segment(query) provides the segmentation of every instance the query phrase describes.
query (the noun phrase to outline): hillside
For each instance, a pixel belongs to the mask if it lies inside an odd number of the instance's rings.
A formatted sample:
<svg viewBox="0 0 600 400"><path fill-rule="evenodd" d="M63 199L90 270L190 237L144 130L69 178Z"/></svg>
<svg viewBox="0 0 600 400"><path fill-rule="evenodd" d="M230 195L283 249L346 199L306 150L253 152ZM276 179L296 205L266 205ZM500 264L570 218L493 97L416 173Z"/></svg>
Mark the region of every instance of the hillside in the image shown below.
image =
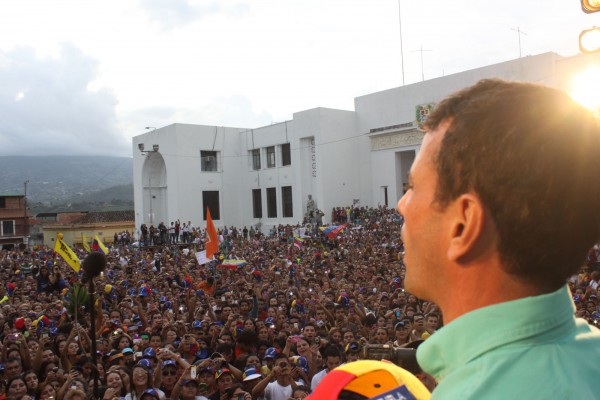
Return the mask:
<svg viewBox="0 0 600 400"><path fill-rule="evenodd" d="M133 182L132 159L124 157L84 156L0 156L0 194L24 194L24 181L29 181L27 187L28 203L32 213L53 211L74 210L100 211L104 210L133 209Z"/></svg>

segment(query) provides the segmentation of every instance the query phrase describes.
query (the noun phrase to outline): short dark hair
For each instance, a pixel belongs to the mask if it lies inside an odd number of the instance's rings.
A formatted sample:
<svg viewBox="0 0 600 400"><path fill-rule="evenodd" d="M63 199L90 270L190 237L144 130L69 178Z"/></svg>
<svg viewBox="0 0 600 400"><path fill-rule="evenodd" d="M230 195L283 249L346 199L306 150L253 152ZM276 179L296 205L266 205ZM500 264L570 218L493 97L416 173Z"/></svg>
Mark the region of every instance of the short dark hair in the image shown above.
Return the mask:
<svg viewBox="0 0 600 400"><path fill-rule="evenodd" d="M243 300L240 300L238 304L241 305L243 303L248 304L246 305L250 306L250 301L246 299L241 299Z"/></svg>
<svg viewBox="0 0 600 400"><path fill-rule="evenodd" d="M337 357L341 358L343 356L342 355L339 349L336 345L331 344L326 347L324 352L323 353L323 357L325 360L329 357Z"/></svg>
<svg viewBox="0 0 600 400"><path fill-rule="evenodd" d="M598 123L592 112L575 103L567 94L555 89L534 84L487 79L456 93L442 101L428 118L425 129L431 131L447 120L450 124L442 140L435 163L438 177L435 203L443 209L462 194L472 192L477 194L491 215L498 234L498 249L505 271L523 281L534 284L544 290L554 290L563 284L566 278L579 268L587 252L600 237L600 213L596 210L600 202L600 135Z"/></svg>
<svg viewBox="0 0 600 400"><path fill-rule="evenodd" d="M233 395L236 390L240 389L245 391L246 390L242 384L238 383L234 383L231 387L227 389L226 394L228 399L231 398L233 398Z"/></svg>
<svg viewBox="0 0 600 400"><path fill-rule="evenodd" d="M431 312L429 313L424 317L427 319L431 317L436 318L437 318L439 322L440 316L435 312Z"/></svg>
<svg viewBox="0 0 600 400"><path fill-rule="evenodd" d="M315 323L311 322L307 322L303 327L303 331L307 326L309 326L313 327L313 329L317 330L317 327Z"/></svg>

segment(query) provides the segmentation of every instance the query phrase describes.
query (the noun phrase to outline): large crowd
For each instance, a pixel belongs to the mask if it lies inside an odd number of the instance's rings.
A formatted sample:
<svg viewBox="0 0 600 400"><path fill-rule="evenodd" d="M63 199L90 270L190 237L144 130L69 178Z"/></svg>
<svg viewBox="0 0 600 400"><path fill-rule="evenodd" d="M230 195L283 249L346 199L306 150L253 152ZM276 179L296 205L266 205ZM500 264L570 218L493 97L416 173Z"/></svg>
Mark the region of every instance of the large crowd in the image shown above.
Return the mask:
<svg viewBox="0 0 600 400"><path fill-rule="evenodd" d="M368 356L365 348L387 345L394 347L415 347L443 325L443 317L437 305L421 300L404 290L403 246L399 236L403 220L393 208L340 207L331 211L334 222L349 224L334 238L303 226L280 226L265 235L253 229L231 227L218 231L222 240L216 260L201 265L197 253L203 250L204 231L184 225L171 236L168 229L152 233L143 226L137 235L120 235L109 249L107 269L94 280L97 291L95 332L91 331L89 302L85 302L85 286L79 286L81 277L50 249L42 248L0 252L0 339L0 399L84 400L93 397L93 373L99 376L99 398L104 400L127 399L217 399L300 399L306 397L332 368ZM597 325L599 319L600 248L594 247L580 272L569 280L577 315ZM431 389L435 386L434 380L416 368L413 372ZM92 336L96 336L96 365L92 362ZM74 249L82 260L88 254L82 249Z"/></svg>

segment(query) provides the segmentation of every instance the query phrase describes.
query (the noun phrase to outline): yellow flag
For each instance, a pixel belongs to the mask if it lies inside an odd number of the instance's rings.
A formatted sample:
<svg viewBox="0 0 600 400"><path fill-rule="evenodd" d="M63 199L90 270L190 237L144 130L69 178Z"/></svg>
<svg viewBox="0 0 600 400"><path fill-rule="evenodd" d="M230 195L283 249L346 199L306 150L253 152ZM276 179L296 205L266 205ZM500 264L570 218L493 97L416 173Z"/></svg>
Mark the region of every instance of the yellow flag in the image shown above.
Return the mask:
<svg viewBox="0 0 600 400"><path fill-rule="evenodd" d="M84 250L86 250L89 254L91 251L89 244L87 242L86 238L82 232L82 241Z"/></svg>
<svg viewBox="0 0 600 400"><path fill-rule="evenodd" d="M79 272L80 266L80 261L77 257L75 253L62 241L62 234L57 235L54 251L58 253L71 267L75 272Z"/></svg>

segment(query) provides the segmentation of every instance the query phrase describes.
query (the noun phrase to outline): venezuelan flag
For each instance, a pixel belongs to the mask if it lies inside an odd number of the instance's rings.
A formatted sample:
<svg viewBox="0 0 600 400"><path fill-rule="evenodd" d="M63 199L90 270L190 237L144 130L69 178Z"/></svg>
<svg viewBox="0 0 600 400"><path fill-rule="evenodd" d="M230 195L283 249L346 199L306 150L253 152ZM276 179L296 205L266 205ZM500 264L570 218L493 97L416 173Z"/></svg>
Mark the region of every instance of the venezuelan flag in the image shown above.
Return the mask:
<svg viewBox="0 0 600 400"><path fill-rule="evenodd" d="M235 270L244 267L246 264L246 260L242 259L225 259L220 265L221 267L230 269Z"/></svg>
<svg viewBox="0 0 600 400"><path fill-rule="evenodd" d="M348 224L341 224L343 225L325 227L321 227L319 228L323 234L332 239L336 237L347 225Z"/></svg>
<svg viewBox="0 0 600 400"><path fill-rule="evenodd" d="M298 248L301 249L304 243L304 239L303 239L298 236L294 234L294 236L293 234L294 240L293 245Z"/></svg>
<svg viewBox="0 0 600 400"><path fill-rule="evenodd" d="M94 239L92 244L92 248L96 251L101 252L106 255L107 253L108 255L108 250L104 244L102 242L97 235L94 235Z"/></svg>

